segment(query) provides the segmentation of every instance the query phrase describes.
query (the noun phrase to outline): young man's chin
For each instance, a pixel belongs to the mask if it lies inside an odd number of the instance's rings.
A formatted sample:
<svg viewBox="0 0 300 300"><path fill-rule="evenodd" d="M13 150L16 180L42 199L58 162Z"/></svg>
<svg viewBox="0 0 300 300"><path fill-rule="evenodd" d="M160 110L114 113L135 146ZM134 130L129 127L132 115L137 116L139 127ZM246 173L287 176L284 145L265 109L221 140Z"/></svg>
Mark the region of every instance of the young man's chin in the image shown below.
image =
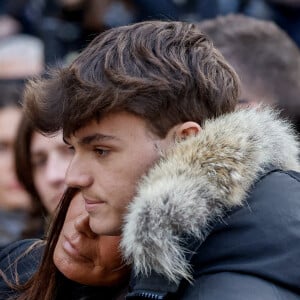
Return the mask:
<svg viewBox="0 0 300 300"><path fill-rule="evenodd" d="M111 222L107 222L98 218L94 217L90 217L89 226L90 224L90 229L96 234L100 235L117 236L121 234L121 225L119 224L115 224Z"/></svg>

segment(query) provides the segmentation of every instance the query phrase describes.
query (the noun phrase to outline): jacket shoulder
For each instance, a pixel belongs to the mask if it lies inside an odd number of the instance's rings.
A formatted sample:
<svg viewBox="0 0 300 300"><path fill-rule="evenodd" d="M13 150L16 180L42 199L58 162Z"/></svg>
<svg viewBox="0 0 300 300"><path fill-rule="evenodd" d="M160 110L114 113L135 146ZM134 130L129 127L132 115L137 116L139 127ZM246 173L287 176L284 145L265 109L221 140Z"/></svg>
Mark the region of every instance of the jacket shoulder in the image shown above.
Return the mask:
<svg viewBox="0 0 300 300"><path fill-rule="evenodd" d="M259 178L259 179L249 191L248 196L246 200L246 204L243 209L247 210L258 203L260 207L259 213L264 213L268 211L276 212L278 210L284 210L297 209L299 208L300 190L300 173L295 171L291 171L273 170ZM266 221L272 219L273 213L266 216ZM277 219L273 221L277 221Z"/></svg>
<svg viewBox="0 0 300 300"><path fill-rule="evenodd" d="M20 284L26 283L36 271L42 258L44 248L41 243L41 240L35 239L28 239L11 243L0 252L0 269L3 273L8 281L13 284L16 283L16 278L18 278ZM11 296L17 293L13 288L9 286L2 276L0 276L0 299L6 299Z"/></svg>
<svg viewBox="0 0 300 300"><path fill-rule="evenodd" d="M280 294L281 287L289 293L295 292L299 298L300 292L299 284L300 278L300 265L299 261L300 253L300 188L299 173L295 172L274 170L259 179L249 192L245 205L229 213L222 221L218 222L210 234L198 250L197 254L193 258L192 264L195 268L195 282L201 281L201 286L196 284L194 287L195 291L204 292L202 282L209 282L210 290L215 288L234 291L227 286L226 279L221 276L225 272L232 281L232 285L247 287L247 281L253 289L259 288L261 292L265 291L265 299L269 299L267 295L273 295L272 290ZM241 299L251 299L247 296L250 291L245 288L239 291L247 293ZM234 293L221 299L234 299ZM283 299L295 299L291 296L284 296ZM271 299L282 299L275 297ZM215 299L207 297L205 299ZM264 290L261 286L265 286Z"/></svg>

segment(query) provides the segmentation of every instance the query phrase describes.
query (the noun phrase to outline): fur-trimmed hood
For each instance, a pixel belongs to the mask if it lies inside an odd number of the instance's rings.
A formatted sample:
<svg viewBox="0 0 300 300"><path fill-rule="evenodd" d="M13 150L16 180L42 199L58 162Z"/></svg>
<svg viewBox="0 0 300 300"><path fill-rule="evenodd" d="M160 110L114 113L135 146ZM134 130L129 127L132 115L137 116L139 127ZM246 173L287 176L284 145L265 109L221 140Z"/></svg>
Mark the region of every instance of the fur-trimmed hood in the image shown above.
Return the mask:
<svg viewBox="0 0 300 300"><path fill-rule="evenodd" d="M279 118L277 113L269 109L260 107L241 110L225 115L213 120L206 121L201 131L198 135L176 143L174 147L152 168L142 180L136 196L129 207L128 213L126 217L121 245L125 258L132 263L136 273L147 275L151 270L163 275L171 281L177 283L183 278L191 281L190 267L185 257L186 250L182 245L182 236L192 236L204 241L209 229L211 222L223 216L226 210L243 205L244 201L251 186L257 180L259 175L266 167L271 166L284 170L300 170L299 161L299 146L296 136L289 123Z"/></svg>

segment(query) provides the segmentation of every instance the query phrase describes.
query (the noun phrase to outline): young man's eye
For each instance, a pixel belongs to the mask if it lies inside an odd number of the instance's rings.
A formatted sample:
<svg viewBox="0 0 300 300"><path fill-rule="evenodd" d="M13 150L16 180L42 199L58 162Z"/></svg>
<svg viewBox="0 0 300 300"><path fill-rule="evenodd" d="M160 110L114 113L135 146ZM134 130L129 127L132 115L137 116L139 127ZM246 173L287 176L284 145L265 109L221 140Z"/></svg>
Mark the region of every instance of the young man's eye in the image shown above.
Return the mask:
<svg viewBox="0 0 300 300"><path fill-rule="evenodd" d="M97 154L97 155L103 157L101 156L105 156L108 155L109 151L110 150L106 150L101 148L97 148L94 150Z"/></svg>
<svg viewBox="0 0 300 300"><path fill-rule="evenodd" d="M67 146L68 151L73 154L75 153L75 148L72 146Z"/></svg>

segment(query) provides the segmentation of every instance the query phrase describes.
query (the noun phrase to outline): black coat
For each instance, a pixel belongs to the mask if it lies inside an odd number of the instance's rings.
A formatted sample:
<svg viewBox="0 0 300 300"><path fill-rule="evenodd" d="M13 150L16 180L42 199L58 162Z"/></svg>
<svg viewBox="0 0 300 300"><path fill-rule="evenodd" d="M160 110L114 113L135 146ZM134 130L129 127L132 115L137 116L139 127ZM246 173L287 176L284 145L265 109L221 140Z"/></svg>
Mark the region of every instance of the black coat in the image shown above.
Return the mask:
<svg viewBox="0 0 300 300"><path fill-rule="evenodd" d="M198 135L186 139L177 143L165 157L147 173L139 185L137 193L130 205L125 220L123 236L121 244L125 257L132 262L134 274L128 299L167 299L171 297L176 299L211 300L215 299L230 300L289 300L300 299L300 185L299 144L288 124L279 119L277 115L265 108L237 111L206 122Z"/></svg>
<svg viewBox="0 0 300 300"><path fill-rule="evenodd" d="M233 210L221 221L217 222L205 241L201 244L189 241L190 247L197 252L190 257L193 268L193 285L184 280L179 285L173 284L156 275L136 278L132 280L131 292L127 298L142 299L174 299L213 300L217 299L228 300L293 300L300 299L300 174L295 172L285 172L274 170L266 175L261 177L249 193L246 206Z"/></svg>

